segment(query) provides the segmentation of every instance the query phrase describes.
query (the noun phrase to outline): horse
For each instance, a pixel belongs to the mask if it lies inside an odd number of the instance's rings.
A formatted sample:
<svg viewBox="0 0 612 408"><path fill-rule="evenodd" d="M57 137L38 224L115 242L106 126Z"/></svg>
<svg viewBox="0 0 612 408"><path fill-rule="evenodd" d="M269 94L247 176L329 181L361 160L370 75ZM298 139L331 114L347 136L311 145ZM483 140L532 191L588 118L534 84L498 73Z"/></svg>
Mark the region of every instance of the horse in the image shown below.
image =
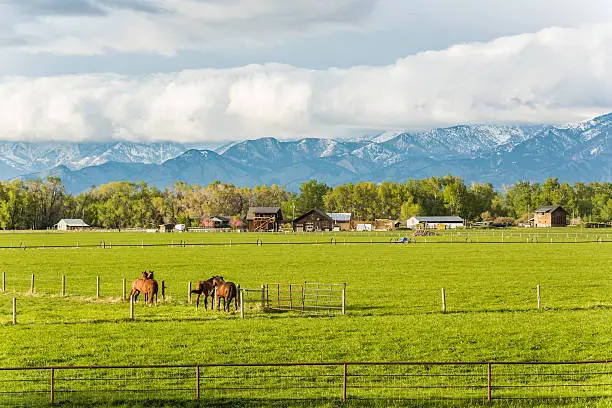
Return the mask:
<svg viewBox="0 0 612 408"><path fill-rule="evenodd" d="M151 278L150 279L146 279L143 285L142 291L145 299L145 304L148 302L151 306L155 302L156 305L158 297L158 291L159 287L157 281ZM152 276L152 274L149 275Z"/></svg>
<svg viewBox="0 0 612 408"><path fill-rule="evenodd" d="M211 296L211 310L215 309L214 308L214 291L213 278L203 281L198 281L196 285L196 289L191 291L192 294L197 294L196 301L196 309L199 305L200 296L204 295L205 298L204 301L205 310L207 310L208 297ZM224 278L218 277L222 280Z"/></svg>
<svg viewBox="0 0 612 408"><path fill-rule="evenodd" d="M229 312L231 307L231 302L233 298L236 310L238 310L237 297L237 289L236 285L232 282L225 282L222 277L218 276L214 276L212 279L213 285L216 289L217 305L217 311L220 307L220 301L222 297L224 301L224 311Z"/></svg>
<svg viewBox="0 0 612 408"><path fill-rule="evenodd" d="M132 284L130 293L130 297L134 296L134 303L137 299L139 294L143 291L144 283L149 279L153 279L153 271L146 271L146 270L142 272L142 277L133 281Z"/></svg>

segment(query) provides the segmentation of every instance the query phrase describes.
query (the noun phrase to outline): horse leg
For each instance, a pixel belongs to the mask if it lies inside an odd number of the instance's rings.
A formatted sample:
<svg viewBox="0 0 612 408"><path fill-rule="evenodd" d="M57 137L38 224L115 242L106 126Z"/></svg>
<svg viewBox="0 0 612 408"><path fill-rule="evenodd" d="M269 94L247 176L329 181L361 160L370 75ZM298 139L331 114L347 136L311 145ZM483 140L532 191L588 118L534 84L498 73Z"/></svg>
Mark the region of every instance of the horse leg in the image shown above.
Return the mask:
<svg viewBox="0 0 612 408"><path fill-rule="evenodd" d="M198 291L196 298L196 309L200 308L199 307L199 303L200 295L201 295Z"/></svg>
<svg viewBox="0 0 612 408"><path fill-rule="evenodd" d="M220 304L221 298L219 295L217 298L217 311L221 310L220 309Z"/></svg>

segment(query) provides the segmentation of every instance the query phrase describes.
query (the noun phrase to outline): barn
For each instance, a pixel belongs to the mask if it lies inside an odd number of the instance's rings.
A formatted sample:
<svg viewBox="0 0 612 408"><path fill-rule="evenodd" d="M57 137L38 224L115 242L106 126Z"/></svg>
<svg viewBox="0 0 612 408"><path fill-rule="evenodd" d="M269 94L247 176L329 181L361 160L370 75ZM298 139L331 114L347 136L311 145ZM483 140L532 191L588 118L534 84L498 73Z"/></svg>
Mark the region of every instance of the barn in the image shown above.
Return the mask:
<svg viewBox="0 0 612 408"><path fill-rule="evenodd" d="M54 225L56 229L61 231L76 230L80 230L85 229L91 227L81 219L61 219L58 223Z"/></svg>
<svg viewBox="0 0 612 408"><path fill-rule="evenodd" d="M351 229L351 213L326 213L333 221L333 225L332 229L335 231L347 231Z"/></svg>
<svg viewBox="0 0 612 408"><path fill-rule="evenodd" d="M214 224L214 228L229 228L230 226L230 222L231 218L227 216L222 216L219 215L211 217L211 220Z"/></svg>
<svg viewBox="0 0 612 408"><path fill-rule="evenodd" d="M457 216L414 216L407 220L407 227L411 229L421 228L432 229L444 228L447 229L453 229L464 225L464 221L461 217Z"/></svg>
<svg viewBox="0 0 612 408"><path fill-rule="evenodd" d="M293 222L293 230L298 232L332 231L334 224L334 220L327 213L315 208L296 218Z"/></svg>
<svg viewBox="0 0 612 408"><path fill-rule="evenodd" d="M278 231L283 220L282 213L280 207L250 207L247 214L248 230L252 232L274 232Z"/></svg>
<svg viewBox="0 0 612 408"><path fill-rule="evenodd" d="M560 206L546 205L548 206L542 206L535 210L533 219L533 227L563 227L567 226L567 219L568 213Z"/></svg>
<svg viewBox="0 0 612 408"><path fill-rule="evenodd" d="M169 223L165 223L167 224L163 224L159 225L159 231L162 232L171 232L174 230L175 226L175 224Z"/></svg>

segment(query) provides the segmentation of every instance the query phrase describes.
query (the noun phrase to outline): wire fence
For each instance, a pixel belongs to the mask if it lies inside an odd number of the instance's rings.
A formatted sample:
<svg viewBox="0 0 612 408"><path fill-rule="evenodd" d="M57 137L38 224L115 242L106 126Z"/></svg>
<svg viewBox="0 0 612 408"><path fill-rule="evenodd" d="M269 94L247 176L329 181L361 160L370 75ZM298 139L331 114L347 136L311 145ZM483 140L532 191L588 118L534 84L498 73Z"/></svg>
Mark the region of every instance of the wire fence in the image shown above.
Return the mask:
<svg viewBox="0 0 612 408"><path fill-rule="evenodd" d="M298 233L294 232L257 234L253 233L235 234L236 233L213 234L201 240L202 233L187 233L184 237L173 239L159 237L143 239L135 238L124 238L120 234L95 242L89 235L84 235L82 241L76 240L72 243L68 243L62 234L47 234L41 234L30 240L13 240L0 242L0 249L61 249L94 248L108 249L117 248L150 248L157 247L176 248L222 246L316 245L403 244L555 244L582 243L612 243L612 234L609 230L593 232L571 231L525 231L519 230L497 231L462 230L453 231L429 231L432 235L419 236L413 231L391 231L323 233Z"/></svg>
<svg viewBox="0 0 612 408"><path fill-rule="evenodd" d="M0 406L36 406L52 404L74 404L85 405L121 403L128 404L157 401L176 402L198 400L211 402L226 401L262 402L379 400L386 401L464 401L487 404L497 401L526 400L536 401L591 400L612 400L612 360L596 361L554 362L321 362L242 364L213 364L134 366L64 366L0 368Z"/></svg>

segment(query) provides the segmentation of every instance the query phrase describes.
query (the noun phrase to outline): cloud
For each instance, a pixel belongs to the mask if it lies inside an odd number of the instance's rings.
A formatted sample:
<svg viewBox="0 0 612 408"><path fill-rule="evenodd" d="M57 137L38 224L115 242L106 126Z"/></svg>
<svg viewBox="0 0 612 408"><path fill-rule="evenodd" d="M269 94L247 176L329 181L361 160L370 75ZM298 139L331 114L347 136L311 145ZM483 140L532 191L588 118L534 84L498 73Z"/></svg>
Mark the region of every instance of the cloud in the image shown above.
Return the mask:
<svg viewBox="0 0 612 408"><path fill-rule="evenodd" d="M4 42L19 44L22 36L28 38L27 45L22 45L19 49L32 53L46 53L92 55L113 51L125 53L140 52L171 55L180 50L218 49L230 44L253 47L265 43L282 41L286 36L307 36L342 30L360 30L364 28L377 0L152 0L9 0L6 6L14 15L9 24L0 30L9 31L14 40Z"/></svg>
<svg viewBox="0 0 612 408"><path fill-rule="evenodd" d="M14 77L0 79L0 139L25 140L97 140L120 139L144 141L164 140L189 141L220 141L269 136L291 138L304 136L337 137L360 134L380 129L418 129L466 123L560 123L582 119L612 110L612 23L574 29L550 28L534 33L500 38L486 43L459 44L442 51L429 51L403 58L388 66L362 66L345 69L309 70L280 64L251 65L235 69L199 70L141 76L127 76L107 74L33 78Z"/></svg>

